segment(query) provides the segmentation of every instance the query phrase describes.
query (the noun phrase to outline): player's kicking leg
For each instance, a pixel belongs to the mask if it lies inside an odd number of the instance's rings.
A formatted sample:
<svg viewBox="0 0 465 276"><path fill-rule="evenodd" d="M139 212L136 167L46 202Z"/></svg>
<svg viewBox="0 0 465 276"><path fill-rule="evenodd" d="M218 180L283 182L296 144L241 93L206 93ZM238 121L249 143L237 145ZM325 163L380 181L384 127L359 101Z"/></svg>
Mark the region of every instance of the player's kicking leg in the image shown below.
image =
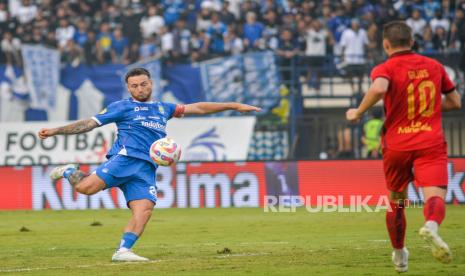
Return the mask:
<svg viewBox="0 0 465 276"><path fill-rule="evenodd" d="M393 249L392 256L392 261L394 265L395 270L400 273L407 272L408 268L408 261L409 253L407 249L404 244L405 238L406 227L405 208L404 204L407 197L407 189L402 192L390 192L390 208L386 214L386 224Z"/></svg>
<svg viewBox="0 0 465 276"><path fill-rule="evenodd" d="M431 246L432 253L435 258L441 262L448 263L452 261L452 254L448 246L438 234L438 229L445 216L445 205L444 200L447 189L440 187L424 187L423 192L425 200L424 210L425 224L419 231L420 236Z"/></svg>
<svg viewBox="0 0 465 276"><path fill-rule="evenodd" d="M102 190L106 187L105 182L99 177L95 174L90 175L78 169L80 167L76 164L69 164L61 166L55 167L50 174L50 178L55 181L64 178L68 179L69 183L80 193L88 195L92 195Z"/></svg>

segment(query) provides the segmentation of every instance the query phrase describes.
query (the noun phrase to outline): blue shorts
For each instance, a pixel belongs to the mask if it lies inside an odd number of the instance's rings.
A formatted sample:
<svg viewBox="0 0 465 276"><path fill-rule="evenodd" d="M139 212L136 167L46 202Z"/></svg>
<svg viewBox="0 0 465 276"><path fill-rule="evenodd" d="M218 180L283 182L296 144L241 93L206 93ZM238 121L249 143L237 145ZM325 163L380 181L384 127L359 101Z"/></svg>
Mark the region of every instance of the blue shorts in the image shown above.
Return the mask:
<svg viewBox="0 0 465 276"><path fill-rule="evenodd" d="M156 170L152 164L143 160L122 155L115 155L97 168L96 173L105 183L107 188L117 187L123 191L127 204L133 200L148 199L155 203L157 199L156 180Z"/></svg>

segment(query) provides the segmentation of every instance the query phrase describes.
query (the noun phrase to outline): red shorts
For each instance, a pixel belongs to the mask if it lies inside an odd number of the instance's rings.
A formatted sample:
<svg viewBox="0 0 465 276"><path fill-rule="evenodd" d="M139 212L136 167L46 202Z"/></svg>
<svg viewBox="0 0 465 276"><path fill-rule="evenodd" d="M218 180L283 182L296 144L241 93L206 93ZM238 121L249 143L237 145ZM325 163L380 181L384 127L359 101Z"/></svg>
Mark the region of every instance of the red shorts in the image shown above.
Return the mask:
<svg viewBox="0 0 465 276"><path fill-rule="evenodd" d="M385 177L388 190L395 192L401 192L405 190L410 182L413 181L417 187L440 186L445 187L448 183L447 160L447 153L446 144L440 146L436 146L424 149L411 151L395 151L387 149L383 149L383 161Z"/></svg>

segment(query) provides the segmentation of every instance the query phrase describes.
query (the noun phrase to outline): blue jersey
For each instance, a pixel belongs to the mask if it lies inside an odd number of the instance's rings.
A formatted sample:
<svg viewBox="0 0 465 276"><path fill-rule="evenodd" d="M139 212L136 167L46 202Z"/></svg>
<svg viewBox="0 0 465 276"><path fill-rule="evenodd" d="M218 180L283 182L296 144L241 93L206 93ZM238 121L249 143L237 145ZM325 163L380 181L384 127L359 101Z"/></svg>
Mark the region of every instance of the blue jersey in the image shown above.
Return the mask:
<svg viewBox="0 0 465 276"><path fill-rule="evenodd" d="M131 98L112 103L100 113L92 118L100 125L105 125L111 123L116 123L118 132L116 140L107 155L107 159L117 154L145 160L151 163L156 167L158 166L151 160L149 153L150 147L153 142L166 136L166 125L168 120L175 116L179 116L183 114L176 114L177 108L176 104L160 102L138 102Z"/></svg>

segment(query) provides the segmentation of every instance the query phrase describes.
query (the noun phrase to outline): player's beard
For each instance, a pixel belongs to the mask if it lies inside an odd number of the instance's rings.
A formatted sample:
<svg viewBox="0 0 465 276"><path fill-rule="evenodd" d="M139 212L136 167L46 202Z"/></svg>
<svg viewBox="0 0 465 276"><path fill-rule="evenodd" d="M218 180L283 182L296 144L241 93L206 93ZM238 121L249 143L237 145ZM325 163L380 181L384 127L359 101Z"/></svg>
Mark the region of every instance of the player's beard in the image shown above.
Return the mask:
<svg viewBox="0 0 465 276"><path fill-rule="evenodd" d="M136 92L133 96L137 101L142 102L150 101L151 99L151 90L148 90L150 91L140 93Z"/></svg>

